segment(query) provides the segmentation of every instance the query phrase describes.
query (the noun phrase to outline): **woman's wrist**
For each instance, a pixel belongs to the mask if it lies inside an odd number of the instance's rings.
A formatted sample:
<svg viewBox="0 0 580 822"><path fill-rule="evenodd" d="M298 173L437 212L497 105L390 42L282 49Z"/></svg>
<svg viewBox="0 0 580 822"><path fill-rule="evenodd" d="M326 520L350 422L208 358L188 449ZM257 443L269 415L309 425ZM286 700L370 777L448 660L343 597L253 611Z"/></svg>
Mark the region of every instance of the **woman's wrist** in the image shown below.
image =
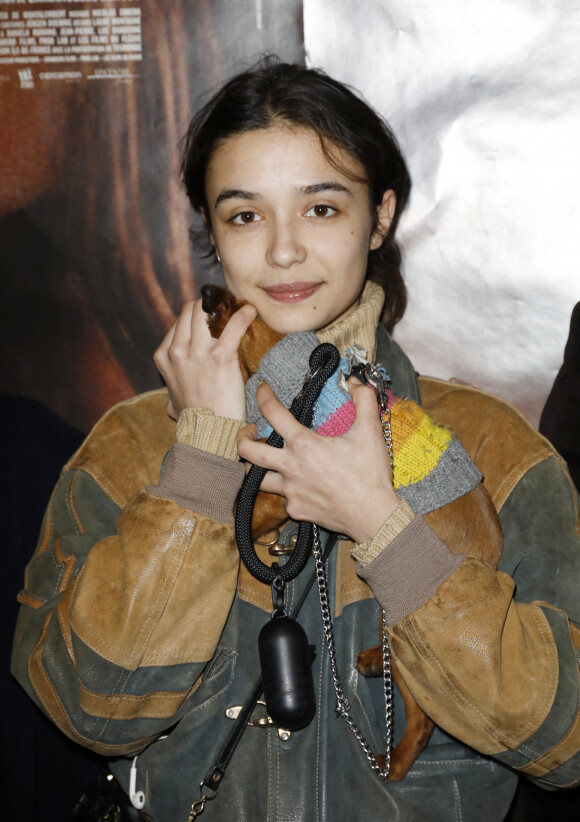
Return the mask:
<svg viewBox="0 0 580 822"><path fill-rule="evenodd" d="M178 442L192 446L200 450L233 460L238 460L237 443L237 437L239 430L246 424L240 420L217 416L208 408L184 408L178 418L176 428L176 437Z"/></svg>
<svg viewBox="0 0 580 822"><path fill-rule="evenodd" d="M356 542L351 550L352 556L363 566L368 564L380 554L413 520L415 515L408 503L404 500L400 500L394 511L384 520L379 528L372 537L362 542Z"/></svg>
<svg viewBox="0 0 580 822"><path fill-rule="evenodd" d="M391 485L382 489L377 489L374 494L365 498L365 504L360 506L359 515L348 532L357 544L369 542L375 537L383 525L391 516L399 506L400 500Z"/></svg>

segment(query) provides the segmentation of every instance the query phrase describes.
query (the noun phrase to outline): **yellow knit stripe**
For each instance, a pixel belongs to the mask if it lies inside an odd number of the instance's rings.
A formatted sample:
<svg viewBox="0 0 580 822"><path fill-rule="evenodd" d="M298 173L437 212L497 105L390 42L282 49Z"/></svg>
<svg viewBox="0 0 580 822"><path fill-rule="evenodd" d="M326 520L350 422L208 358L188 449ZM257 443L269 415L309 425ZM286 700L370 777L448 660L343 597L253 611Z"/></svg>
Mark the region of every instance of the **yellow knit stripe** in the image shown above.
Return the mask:
<svg viewBox="0 0 580 822"><path fill-rule="evenodd" d="M425 478L436 466L442 454L449 446L452 440L452 430L438 425L430 419L420 407L409 401L404 400L394 405L391 412L394 458L394 474L393 479L395 489L416 483Z"/></svg>
<svg viewBox="0 0 580 822"><path fill-rule="evenodd" d="M405 399L395 398L391 410L391 423L393 439L393 444L399 452L411 437L415 434L422 421L426 416L424 411L417 404Z"/></svg>

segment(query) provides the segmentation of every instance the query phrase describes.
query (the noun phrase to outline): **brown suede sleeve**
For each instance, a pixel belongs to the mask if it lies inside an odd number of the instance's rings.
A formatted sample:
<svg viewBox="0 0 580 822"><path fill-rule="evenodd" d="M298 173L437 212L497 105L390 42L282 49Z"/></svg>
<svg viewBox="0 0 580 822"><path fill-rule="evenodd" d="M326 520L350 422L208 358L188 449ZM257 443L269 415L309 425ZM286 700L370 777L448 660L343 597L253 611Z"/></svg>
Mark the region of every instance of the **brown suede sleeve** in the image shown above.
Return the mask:
<svg viewBox="0 0 580 822"><path fill-rule="evenodd" d="M391 626L424 605L427 600L435 594L441 583L448 579L461 563L465 556L452 553L427 524L422 516L415 516L409 525L404 528L375 559L366 565L357 561L355 568L358 574L369 584L377 600L386 612L386 624Z"/></svg>
<svg viewBox="0 0 580 822"><path fill-rule="evenodd" d="M27 568L12 667L20 682L65 734L103 754L133 753L169 726L176 711L200 683L206 665L215 652L236 591L239 563L232 522L233 502L244 472L242 464L174 442L174 422L165 420L166 395L157 393L125 403L112 410L98 425L64 471L52 495L37 550ZM166 666L179 666L177 682L167 675ZM135 730L132 722L117 721L136 719L143 723Z"/></svg>
<svg viewBox="0 0 580 822"><path fill-rule="evenodd" d="M175 443L169 452L158 486L147 486L147 491L154 496L172 500L184 507L222 523L233 523L233 509L236 496L241 486L244 475L244 464L180 443Z"/></svg>
<svg viewBox="0 0 580 822"><path fill-rule="evenodd" d="M552 705L558 684L558 652L547 620L538 605L517 603L513 600L514 582L510 577L494 570L481 560L468 556L455 572L420 609L399 621L389 632L389 638L399 669L417 702L434 721L450 733L486 754L495 754L507 748L514 749L530 736L544 721Z"/></svg>
<svg viewBox="0 0 580 822"><path fill-rule="evenodd" d="M71 629L97 654L123 668L134 670L139 666L159 666L207 661L214 652L234 595L238 573L239 559L231 525L219 523L179 507L175 501L153 498L144 491L131 501L119 518L118 534L101 540L92 548L83 568L73 583L73 593L69 611Z"/></svg>

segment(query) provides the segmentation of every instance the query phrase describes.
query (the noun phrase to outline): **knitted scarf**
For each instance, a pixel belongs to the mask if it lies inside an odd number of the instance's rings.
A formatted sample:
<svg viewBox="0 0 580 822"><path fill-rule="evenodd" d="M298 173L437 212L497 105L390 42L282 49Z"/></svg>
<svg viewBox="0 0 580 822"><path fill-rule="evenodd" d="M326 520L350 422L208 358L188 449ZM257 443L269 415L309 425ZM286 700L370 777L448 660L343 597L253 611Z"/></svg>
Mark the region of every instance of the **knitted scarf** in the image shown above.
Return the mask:
<svg viewBox="0 0 580 822"><path fill-rule="evenodd" d="M416 514L425 514L437 509L466 494L478 485L483 477L451 429L437 425L416 403L387 391L390 408L394 458L393 471L393 484L398 495L407 501ZM257 382L263 380L268 382L282 404L288 408L301 387L308 372L309 355L320 342L313 332L300 332L285 336L264 356L257 372L246 382L246 400L248 412L248 422L256 422L259 438L267 438L273 429L260 413L256 398ZM349 349L342 355L338 371L327 382L316 405L312 429L322 436L339 436L349 429L355 418L354 404L345 386L345 375L349 374L353 360L360 360L364 352Z"/></svg>

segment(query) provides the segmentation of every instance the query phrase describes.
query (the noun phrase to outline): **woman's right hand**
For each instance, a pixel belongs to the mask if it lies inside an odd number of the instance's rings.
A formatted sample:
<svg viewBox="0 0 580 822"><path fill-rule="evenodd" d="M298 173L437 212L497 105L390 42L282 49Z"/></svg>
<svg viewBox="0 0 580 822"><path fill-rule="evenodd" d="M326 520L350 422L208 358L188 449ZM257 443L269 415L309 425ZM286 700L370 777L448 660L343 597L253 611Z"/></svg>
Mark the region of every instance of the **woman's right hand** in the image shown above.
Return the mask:
<svg viewBox="0 0 580 822"><path fill-rule="evenodd" d="M242 338L257 314L255 307L248 304L239 309L228 322L219 339L212 338L207 322L207 314L203 311L201 299L185 303L180 315L155 353L154 360L168 388L169 396L167 410L170 417L177 419L182 409L192 407L210 408L215 415L246 421L245 387L239 364L238 351Z"/></svg>

